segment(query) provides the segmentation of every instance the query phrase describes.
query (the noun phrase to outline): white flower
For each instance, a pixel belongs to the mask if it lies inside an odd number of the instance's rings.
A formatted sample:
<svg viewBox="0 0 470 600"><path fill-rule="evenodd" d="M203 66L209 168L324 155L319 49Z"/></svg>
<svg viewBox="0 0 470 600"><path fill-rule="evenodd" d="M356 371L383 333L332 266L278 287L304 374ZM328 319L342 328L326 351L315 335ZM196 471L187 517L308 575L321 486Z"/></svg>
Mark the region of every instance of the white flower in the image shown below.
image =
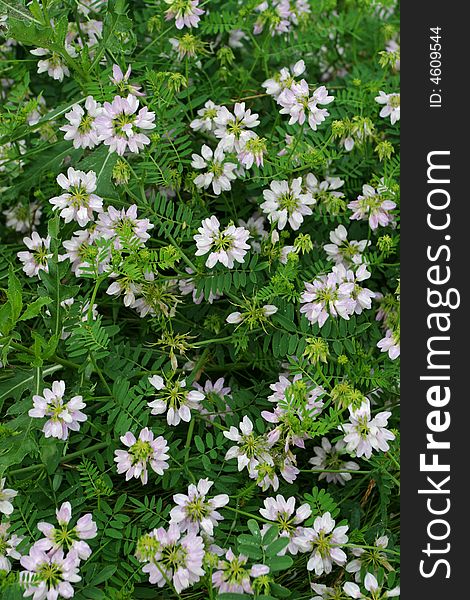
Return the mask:
<svg viewBox="0 0 470 600"><path fill-rule="evenodd" d="M348 233L346 229L343 225L339 225L335 230L330 232L330 244L325 244L323 247L327 254L329 260L333 261L337 264L343 264L344 266L359 265L363 262L363 258L362 254L371 242L368 240L355 241L357 240L348 241L347 237Z"/></svg>
<svg viewBox="0 0 470 600"><path fill-rule="evenodd" d="M55 52L51 52L44 48L38 48L30 51L32 55L43 57L49 56L48 58L38 61L38 67L37 72L40 74L44 72L47 72L49 76L58 81L62 82L65 76L69 76L70 74L68 67L61 56ZM65 49L71 57L76 57L77 53L72 46L65 45Z"/></svg>
<svg viewBox="0 0 470 600"><path fill-rule="evenodd" d="M293 83L291 87L283 90L276 101L282 106L280 114L290 114L289 125L297 123L301 125L307 120L312 130L316 131L318 126L329 116L329 112L325 109L318 106L330 104L334 100L334 96L329 96L325 86L320 86L310 95L309 84L303 79L298 83Z"/></svg>
<svg viewBox="0 0 470 600"><path fill-rule="evenodd" d="M316 456L308 460L313 466L316 471L324 470L326 471L318 474L318 480L326 479L327 483L334 483L343 485L348 481L352 479L352 475L347 471L359 470L359 465L352 461L344 461L340 456L345 453L346 443L340 439L333 447L326 437L322 437L321 447L317 446L313 449ZM329 470L334 471L339 471L344 468L347 472L328 472Z"/></svg>
<svg viewBox="0 0 470 600"><path fill-rule="evenodd" d="M85 408L85 404L82 397L78 395L71 398L68 402L64 402L65 384L63 380L59 381L54 381L51 389L47 388L43 389L43 396L37 395L33 395L33 402L34 408L28 411L29 416L35 418L40 418L49 417L42 429L46 438L53 437L62 440L68 439L69 431L79 431L80 427L80 423L86 421L88 417L79 410Z"/></svg>
<svg viewBox="0 0 470 600"><path fill-rule="evenodd" d="M263 191L263 196L266 201L260 205L264 213L268 215L268 219L271 223L275 223L279 230L283 230L288 222L294 231L298 230L303 222L304 216L313 214L310 206L314 205L316 201L310 192L303 192L302 187L302 177L294 179L290 184L285 180L271 182L269 189Z"/></svg>
<svg viewBox="0 0 470 600"><path fill-rule="evenodd" d="M206 499L206 496L214 482L210 481L206 478L198 481L197 485L191 484L188 487L188 494L177 494L173 495L173 500L178 505L170 510L170 525L177 525L181 532L197 533L201 530L208 535L213 536L213 527L218 525L218 521L223 520L222 516L216 509L223 507L229 502L229 496L226 494L219 494L210 499Z"/></svg>
<svg viewBox="0 0 470 600"><path fill-rule="evenodd" d="M97 535L97 526L92 518L92 514L88 513L78 519L75 527L68 527L72 517L71 502L64 502L59 509L56 510L56 516L59 527L55 527L51 524L46 522L38 522L37 527L46 537L38 541L35 545L38 549L46 552L50 550L56 551L61 548L64 551L73 551L79 559L84 560L88 559L91 555L92 551L86 540L95 538Z"/></svg>
<svg viewBox="0 0 470 600"><path fill-rule="evenodd" d="M122 277L110 284L106 291L107 294L113 296L118 297L124 294L123 303L124 301L124 306L128 307L136 302L136 296L140 293L142 289L140 285L135 283L130 279L126 277ZM109 278L117 277L116 273L110 273Z"/></svg>
<svg viewBox="0 0 470 600"><path fill-rule="evenodd" d="M212 268L219 262L227 268L233 268L235 262L244 263L244 258L250 247L246 242L250 236L250 232L242 227L237 227L230 225L220 232L220 224L217 217L213 216L203 220L202 224L194 238L197 247L196 256L201 256L210 252L205 264L208 268Z"/></svg>
<svg viewBox="0 0 470 600"><path fill-rule="evenodd" d="M170 525L168 530L161 528L154 530L155 550L149 561L143 568L143 572L149 574L149 582L162 588L168 581L172 582L178 595L183 590L198 582L205 573L202 566L205 553L203 538L193 533L189 533L183 536L177 525Z"/></svg>
<svg viewBox="0 0 470 600"><path fill-rule="evenodd" d="M400 356L400 339L399 332L393 332L392 330L388 329L384 338L383 338L377 343L377 347L380 348L381 352L388 352L389 358L392 360L394 360Z"/></svg>
<svg viewBox="0 0 470 600"><path fill-rule="evenodd" d="M263 321L274 314L277 313L278 309L275 305L263 305L261 308L252 307L246 312L242 313L237 311L229 314L226 319L227 322L231 324L241 324L244 320L248 320L251 329L253 325Z"/></svg>
<svg viewBox="0 0 470 600"><path fill-rule="evenodd" d="M389 446L388 441L395 439L395 435L390 431L385 428L392 413L387 411L378 413L374 418L371 417L370 402L366 398L359 408L349 407L349 418L350 422L339 427L346 434L343 441L347 444L346 448L349 453L355 452L357 457L365 456L368 460L371 457L373 450L380 450L384 452L389 451Z"/></svg>
<svg viewBox="0 0 470 600"><path fill-rule="evenodd" d="M354 574L356 582L361 582L361 571L375 573L381 566L389 571L393 570L388 560L387 554L382 551L388 547L389 540L388 536L384 535L376 539L373 549L353 548L351 550L352 554L356 557L346 565L346 572Z"/></svg>
<svg viewBox="0 0 470 600"><path fill-rule="evenodd" d="M332 271L336 276L339 286L340 293L349 296L349 309L356 314L361 314L364 309L370 309L372 304L372 300L375 296L374 292L367 288L362 287L358 284L370 278L371 274L367 269L366 265L362 264L357 268L356 272L345 268L343 264L338 264L333 267Z"/></svg>
<svg viewBox="0 0 470 600"><path fill-rule="evenodd" d="M204 144L201 149L202 156L193 153L191 167L200 170L204 168L205 172L199 175L194 179L194 183L197 187L207 189L211 184L215 195L219 195L223 191L227 191L231 189L231 181L237 179L234 171L237 167L236 163L225 162L225 155L223 150L219 144L214 153L211 148Z"/></svg>
<svg viewBox="0 0 470 600"><path fill-rule="evenodd" d="M318 322L319 326L322 327L329 316L339 316L347 320L354 311L356 303L351 297L351 285L341 285L335 272L332 272L326 275L320 275L311 283L305 282L305 290L302 294L300 300L302 304L300 311L313 324Z"/></svg>
<svg viewBox="0 0 470 600"><path fill-rule="evenodd" d="M378 103L384 105L380 112L380 117L385 118L390 117L390 121L393 126L400 118L400 93L393 93L387 94L381 90L375 100Z"/></svg>
<svg viewBox="0 0 470 600"><path fill-rule="evenodd" d="M257 126L260 122L256 113L252 114L250 109L245 109L245 102L241 103L236 103L232 113L224 106L219 109L215 118L216 128L214 132L215 136L221 140L219 145L223 151L232 152L234 151L238 153L244 148L248 140L257 136L251 129Z"/></svg>
<svg viewBox="0 0 470 600"><path fill-rule="evenodd" d="M101 105L94 100L92 96L87 96L85 103L86 114L80 104L75 104L72 108L72 110L63 116L70 122L59 129L65 132L64 140L73 140L73 144L74 148L92 148L99 144L99 137L95 121L102 111Z"/></svg>
<svg viewBox="0 0 470 600"><path fill-rule="evenodd" d="M111 82L116 85L121 95L123 95L128 92L135 96L142 96L146 95L142 92L140 92L141 86L134 84L130 84L128 81L132 71L131 65L128 66L126 71L124 74L118 64L114 64L112 68L112 73L114 74L110 78Z"/></svg>
<svg viewBox="0 0 470 600"><path fill-rule="evenodd" d="M76 220L81 227L86 226L89 222L94 220L93 212L101 213L103 203L102 198L92 192L96 191L97 183L97 177L94 171L85 172L69 167L67 171L67 177L63 174L57 175L57 183L66 192L59 196L51 198L50 202L53 206L53 210L60 210L60 215L66 223Z"/></svg>
<svg viewBox="0 0 470 600"><path fill-rule="evenodd" d="M35 202L27 204L19 203L12 207L3 211L6 218L6 226L20 233L24 233L35 230L37 225L39 225L42 212L42 208Z"/></svg>
<svg viewBox="0 0 470 600"><path fill-rule="evenodd" d="M11 500L17 496L18 492L12 489L3 487L5 486L6 478L2 478L0 481L0 512L6 515L10 515L13 511L13 506Z"/></svg>
<svg viewBox="0 0 470 600"><path fill-rule="evenodd" d="M224 431L223 434L226 438L237 443L237 445L230 448L226 453L225 460L229 460L233 458L237 458L238 470L242 471L246 466L251 474L254 468L261 462L265 462L273 466L273 461L268 451L268 447L266 441L260 436L253 435L253 424L246 414L239 424L239 429L232 425L228 431Z"/></svg>
<svg viewBox="0 0 470 600"><path fill-rule="evenodd" d="M23 264L23 271L30 277L36 276L39 272L41 270L48 272L48 260L53 257L50 251L49 252L51 239L49 235L45 238L41 238L38 233L34 231L29 239L29 237L23 238L23 241L30 251L21 251L17 253L17 256Z"/></svg>
<svg viewBox="0 0 470 600"><path fill-rule="evenodd" d="M195 410L199 410L199 404L205 397L202 392L195 390L187 390L185 380L178 380L174 381L168 380L165 382L161 376L155 375L148 379L152 386L157 390L156 399L147 404L152 409L151 414L156 415L167 412L167 421L169 425L178 425L180 421L189 422L191 419L191 409Z"/></svg>
<svg viewBox="0 0 470 600"><path fill-rule="evenodd" d="M150 237L148 231L155 226L147 219L141 219L137 218L137 205L132 205L126 210L125 208L118 210L112 206L108 206L107 211L100 213L97 221L97 232L105 238L114 240L114 248L119 250L123 248L123 243L128 244L133 244L137 243L142 247Z"/></svg>
<svg viewBox="0 0 470 600"><path fill-rule="evenodd" d="M24 537L15 535L16 534L11 535L7 532L10 526L10 523L0 523L0 571L10 572L11 568L11 563L9 559L15 559L17 560L21 558L21 554L15 548L23 541Z"/></svg>
<svg viewBox="0 0 470 600"><path fill-rule="evenodd" d="M120 437L121 442L130 449L128 450L116 450L114 460L117 464L117 471L119 474L126 473L126 482L131 479L140 477L142 484L147 484L148 480L148 471L147 466L149 465L155 473L161 476L170 465L166 462L169 458L168 452L169 447L165 439L161 435L154 439L154 434L147 427L141 430L138 439L130 432Z"/></svg>
<svg viewBox="0 0 470 600"><path fill-rule="evenodd" d="M78 571L79 560L75 552L70 552L64 557L63 549L52 550L45 554L35 543L31 548L29 554L20 558L20 563L27 570L20 573L20 582L25 585L24 597L33 596L34 600L55 600L59 598L71 598L74 594L74 590L71 584L81 581Z"/></svg>
<svg viewBox="0 0 470 600"><path fill-rule="evenodd" d="M296 500L294 496L286 499L282 495L278 494L275 498L270 497L264 500L264 508L260 508L259 512L264 517L278 526L280 536L289 538L289 545L278 554L283 555L287 551L295 556L299 551L304 552L309 548L302 537L305 528L298 526L311 515L311 509L309 505L305 503L295 509ZM262 530L263 535L269 528L269 524L264 524Z"/></svg>
<svg viewBox="0 0 470 600"><path fill-rule="evenodd" d="M273 96L276 100L284 89L291 89L292 85L299 82L294 78L302 75L305 71L305 63L303 60L299 60L292 68L292 72L287 68L283 68L273 79L269 79L262 83L262 87L266 89L266 94Z"/></svg>
<svg viewBox="0 0 470 600"><path fill-rule="evenodd" d="M384 199L379 191L374 189L372 186L365 184L362 190L362 195L358 196L357 200L351 201L347 207L354 211L350 218L352 220L368 220L370 228L373 230L377 229L379 225L385 227L393 222L393 216L388 212L396 208L396 203L390 200Z"/></svg>
<svg viewBox="0 0 470 600"><path fill-rule="evenodd" d="M129 152L137 153L146 145L150 144L150 139L141 130L150 130L155 128L155 113L149 111L147 107L143 107L139 110L139 100L134 95L130 94L125 98L116 95L112 103L105 102L101 113L95 120L95 124L98 130L99 138L105 145L109 146L110 152L116 152L122 156L128 148Z"/></svg>
<svg viewBox="0 0 470 600"><path fill-rule="evenodd" d="M383 590L379 585L375 576L370 573L367 573L364 580L364 587L371 595L362 593L358 585L354 583L350 582L345 583L343 588L346 594L352 598L360 600L382 600L387 598L400 596L400 588L396 587L388 591Z"/></svg>
<svg viewBox="0 0 470 600"><path fill-rule="evenodd" d="M163 1L170 6L165 13L165 19L168 20L175 19L175 25L177 29L197 27L200 20L200 16L203 15L205 11L199 7L199 0L165 0Z"/></svg>
<svg viewBox="0 0 470 600"><path fill-rule="evenodd" d="M262 565L253 565L251 569L247 568L248 557L241 554L236 556L230 548L227 552L223 552L225 555L224 559L219 560L217 564L217 570L212 575L212 585L217 589L220 594L227 593L241 593L254 594L251 584L251 577L258 577L269 573L269 567Z"/></svg>
<svg viewBox="0 0 470 600"><path fill-rule="evenodd" d="M200 117L195 119L190 123L190 127L196 131L207 132L213 132L216 127L215 118L220 110L221 106L215 104L212 100L208 100L203 107L196 112Z"/></svg>
<svg viewBox="0 0 470 600"><path fill-rule="evenodd" d="M328 512L316 518L312 528L305 528L303 538L303 542L308 543L309 549L312 553L307 565L308 571L314 571L317 576L331 573L333 564L343 566L346 562L347 558L345 552L339 547L343 544L347 543L348 537L346 534L348 526L335 527L335 522L331 517L331 513Z"/></svg>

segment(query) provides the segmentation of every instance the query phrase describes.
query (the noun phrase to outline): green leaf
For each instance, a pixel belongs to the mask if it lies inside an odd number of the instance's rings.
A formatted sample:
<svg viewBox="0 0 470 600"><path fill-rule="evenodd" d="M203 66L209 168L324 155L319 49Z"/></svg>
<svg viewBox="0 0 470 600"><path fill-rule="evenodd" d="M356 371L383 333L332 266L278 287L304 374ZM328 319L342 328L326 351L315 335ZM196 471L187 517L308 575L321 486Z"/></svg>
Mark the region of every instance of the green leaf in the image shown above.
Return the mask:
<svg viewBox="0 0 470 600"><path fill-rule="evenodd" d="M16 323L21 312L23 304L22 288L19 280L16 276L14 272L13 267L10 266L8 278L8 288L6 293L11 309L11 318L13 323Z"/></svg>
<svg viewBox="0 0 470 600"><path fill-rule="evenodd" d="M289 537L280 537L279 539L275 540L271 543L265 548L265 552L268 557L274 556L286 548L289 543Z"/></svg>
<svg viewBox="0 0 470 600"><path fill-rule="evenodd" d="M44 297L40 297L27 306L26 310L23 313L19 319L19 321L23 321L37 317L40 313L41 309L46 306L52 302L51 298L47 296Z"/></svg>
<svg viewBox="0 0 470 600"><path fill-rule="evenodd" d="M90 582L90 585L96 586L108 580L115 573L117 569L117 565L108 565L101 570L96 576L94 576Z"/></svg>
<svg viewBox="0 0 470 600"><path fill-rule="evenodd" d="M292 557L288 556L275 556L265 561L265 564L270 567L271 572L275 572L287 569L291 567L293 563Z"/></svg>

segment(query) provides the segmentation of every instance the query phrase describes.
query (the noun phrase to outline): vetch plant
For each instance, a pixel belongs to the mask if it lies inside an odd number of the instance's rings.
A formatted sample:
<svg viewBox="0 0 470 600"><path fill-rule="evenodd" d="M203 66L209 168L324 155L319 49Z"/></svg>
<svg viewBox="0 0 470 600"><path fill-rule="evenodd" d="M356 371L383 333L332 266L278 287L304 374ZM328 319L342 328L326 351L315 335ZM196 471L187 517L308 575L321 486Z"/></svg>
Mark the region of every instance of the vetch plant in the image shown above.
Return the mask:
<svg viewBox="0 0 470 600"><path fill-rule="evenodd" d="M0 493L0 598L103 600L163 599L225 600L302 598L382 600L399 594L399 409L400 301L399 278L400 192L399 7L392 1L381 11L372 0L336 3L313 0L141 0L67 0L0 4Z"/></svg>

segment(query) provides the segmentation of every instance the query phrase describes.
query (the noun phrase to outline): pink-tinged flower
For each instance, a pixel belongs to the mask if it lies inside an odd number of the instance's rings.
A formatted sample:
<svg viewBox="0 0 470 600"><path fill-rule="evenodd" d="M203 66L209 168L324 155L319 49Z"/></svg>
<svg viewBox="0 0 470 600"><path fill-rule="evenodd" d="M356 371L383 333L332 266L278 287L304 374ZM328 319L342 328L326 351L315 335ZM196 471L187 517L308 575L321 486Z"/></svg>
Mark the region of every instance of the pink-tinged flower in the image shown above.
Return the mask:
<svg viewBox="0 0 470 600"><path fill-rule="evenodd" d="M393 93L387 94L381 90L378 95L375 99L376 102L382 105L384 105L380 112L380 117L385 118L390 117L390 121L393 126L400 118L400 93Z"/></svg>
<svg viewBox="0 0 470 600"><path fill-rule="evenodd" d="M169 458L169 447L165 439L161 435L154 439L154 434L147 427L141 430L138 439L130 432L120 437L121 442L130 450L116 450L114 460L117 464L117 471L119 474L126 473L126 482L131 479L140 477L142 484L147 484L148 480L148 464L154 472L161 476L170 465L166 462Z"/></svg>
<svg viewBox="0 0 470 600"><path fill-rule="evenodd" d="M197 28L201 17L205 11L199 7L199 0L164 0L169 6L165 13L165 19L170 20L175 19L175 25L178 30L182 29L185 27L191 28L193 27Z"/></svg>
<svg viewBox="0 0 470 600"><path fill-rule="evenodd" d="M344 461L341 456L345 453L346 445L344 441L340 439L333 447L326 437L322 437L321 447L317 446L313 448L315 456L309 460L309 464L313 465L315 471L325 470L326 471L318 474L318 480L326 479L327 483L335 483L340 485L344 485L348 481L352 479L351 471L359 470L359 465L352 461ZM347 472L327 472L330 471L339 471L344 468Z"/></svg>
<svg viewBox="0 0 470 600"><path fill-rule="evenodd" d="M233 268L235 261L239 263L244 263L244 258L250 247L246 242L250 236L250 232L242 227L230 225L220 232L220 224L217 217L213 216L202 221L202 226L197 229L199 233L194 236L197 248L196 256L201 256L210 252L205 264L208 268L212 268L219 262L227 268Z"/></svg>
<svg viewBox="0 0 470 600"><path fill-rule="evenodd" d="M247 40L248 36L240 29L236 29L231 31L230 31L229 35L228 44L230 47L236 49L244 47L243 40Z"/></svg>
<svg viewBox="0 0 470 600"><path fill-rule="evenodd" d="M267 216L270 223L275 223L279 230L283 230L288 223L294 231L298 230L303 222L305 216L313 214L310 206L314 205L316 201L310 192L304 192L302 188L302 177L294 179L290 184L287 180L277 181L271 181L270 188L263 191L264 202L259 206Z"/></svg>
<svg viewBox="0 0 470 600"><path fill-rule="evenodd" d="M78 278L82 273L88 269L96 272L99 274L103 273L108 268L108 264L111 257L109 248L98 248L94 243L96 240L96 233L88 230L74 231L72 239L63 241L63 245L67 252L58 258L62 261L68 259L71 263L71 270Z"/></svg>
<svg viewBox="0 0 470 600"><path fill-rule="evenodd" d="M299 82L294 78L301 76L305 71L305 62L302 60L296 62L292 68L292 72L287 68L283 68L274 78L266 80L261 86L266 89L266 94L273 96L276 100L284 89L290 89L292 85Z"/></svg>
<svg viewBox="0 0 470 600"><path fill-rule="evenodd" d="M62 380L53 382L52 389L45 388L43 391L43 396L37 395L33 395L33 402L34 408L29 410L28 415L34 418L40 418L49 417L42 430L46 438L53 437L62 440L68 439L69 431L79 431L81 422L87 421L87 416L79 410L86 407L82 397L78 395L73 397L67 402L64 401L65 387L65 382Z"/></svg>
<svg viewBox="0 0 470 600"><path fill-rule="evenodd" d="M3 487L5 486L6 478L2 478L0 481L0 512L8 516L13 513L13 505L10 501L17 496L18 492L12 489Z"/></svg>
<svg viewBox="0 0 470 600"><path fill-rule="evenodd" d="M229 386L225 386L225 381L223 377L220 377L214 382L207 380L203 386L196 382L192 383L194 388L204 394L206 403L210 406L210 409L206 409L201 403L199 409L202 414L207 416L212 422L216 417L225 418L227 414L232 414L232 412L226 398L231 398L231 389ZM222 404L224 408L220 408Z"/></svg>
<svg viewBox="0 0 470 600"><path fill-rule="evenodd" d="M268 321L268 318L279 311L277 306L268 304L261 307L252 306L244 313L238 311L230 313L227 317L225 321L231 324L240 324L245 321L247 322L249 328L251 329L260 323L263 326L264 321Z"/></svg>
<svg viewBox="0 0 470 600"><path fill-rule="evenodd" d="M278 104L282 106L279 114L286 114L290 115L289 125L297 123L303 124L306 120L313 131L316 131L318 126L329 116L328 110L320 107L319 105L325 105L329 104L334 100L334 96L329 96L325 86L319 86L311 96L309 86L304 78L298 83L293 83L290 88L286 88L282 91L277 99Z"/></svg>
<svg viewBox="0 0 470 600"><path fill-rule="evenodd" d="M35 201L26 205L19 203L12 207L3 211L6 218L6 226L20 233L24 233L34 231L39 224L42 213L42 209Z"/></svg>
<svg viewBox="0 0 470 600"><path fill-rule="evenodd" d="M244 168L249 169L256 163L257 167L262 167L264 163L264 155L267 151L265 138L261 138L257 136L248 139L244 146L240 151L237 156L238 161Z"/></svg>
<svg viewBox="0 0 470 600"><path fill-rule="evenodd" d="M357 457L365 456L368 460L371 457L373 450L381 451L385 452L389 450L389 446L388 441L396 439L392 432L385 428L391 415L389 411L380 412L375 417L371 417L370 403L367 398L358 409L349 406L349 418L350 422L339 427L346 434L343 441L347 444L346 449L349 453L355 453Z"/></svg>
<svg viewBox="0 0 470 600"><path fill-rule="evenodd" d="M203 393L199 391L186 389L186 380L168 380L165 382L161 376L155 375L149 378L149 382L157 391L156 398L147 405L152 409L150 414L157 415L167 412L167 421L169 425L177 426L181 421L188 422L191 420L191 409L195 410L199 410L200 403L205 397Z"/></svg>
<svg viewBox="0 0 470 600"><path fill-rule="evenodd" d="M97 222L97 233L105 238L114 240L114 248L118 250L123 248L123 244L130 245L137 244L142 247L150 237L148 231L155 226L147 219L139 219L137 216L137 205L132 205L127 209L123 209L119 210L110 205L106 211L100 213Z"/></svg>
<svg viewBox="0 0 470 600"><path fill-rule="evenodd" d="M278 527L280 537L289 537L289 544L278 555L283 555L288 551L295 556L298 552L306 552L308 547L303 540L302 536L305 528L298 526L302 523L311 515L311 509L309 505L305 503L295 509L296 500L294 496L286 499L282 495L278 494L275 498L271 497L264 500L264 508L260 508L259 513L266 519L273 522ZM266 523L262 529L262 534L266 533L270 526Z"/></svg>
<svg viewBox="0 0 470 600"><path fill-rule="evenodd" d="M392 360L394 360L400 356L400 335L398 331L393 331L388 329L384 338L383 338L377 343L377 347L383 352L388 352L389 358Z"/></svg>
<svg viewBox="0 0 470 600"><path fill-rule="evenodd" d="M265 439L261 436L256 436L253 432L253 424L249 417L245 415L237 428L232 425L228 431L224 431L223 434L226 438L237 443L237 445L230 448L226 453L225 460L229 460L233 458L237 458L238 470L241 471L246 467L250 473L261 462L265 462L273 466L273 461L269 453L268 445Z"/></svg>
<svg viewBox="0 0 470 600"><path fill-rule="evenodd" d="M218 145L214 153L210 147L204 144L201 149L201 155L193 153L191 165L194 169L200 170L204 169L204 173L199 174L194 180L195 187L207 189L211 184L215 195L220 195L222 191L227 191L231 189L231 181L237 179L234 171L237 167L236 163L229 162L225 162L225 155L223 149Z"/></svg>
<svg viewBox="0 0 470 600"><path fill-rule="evenodd" d="M220 105L216 105L212 100L208 100L203 107L197 111L198 118L194 119L190 124L190 127L196 131L206 132L210 133L214 131L216 127L215 119L221 107Z"/></svg>
<svg viewBox="0 0 470 600"><path fill-rule="evenodd" d="M41 270L48 272L48 260L52 257L52 253L49 251L51 239L49 235L45 238L41 238L38 233L34 231L29 239L29 237L23 238L23 241L30 251L21 251L17 253L17 256L23 264L23 271L30 277L36 276L39 272Z"/></svg>
<svg viewBox="0 0 470 600"><path fill-rule="evenodd" d="M366 265L362 264L357 268L356 272L345 268L343 264L338 264L331 269L336 276L339 286L340 293L344 295L349 295L350 301L350 310L356 314L361 314L364 309L370 309L372 304L372 300L375 296L375 293L359 284L369 278L371 274L367 269Z"/></svg>
<svg viewBox="0 0 470 600"><path fill-rule="evenodd" d="M379 225L385 227L393 222L393 215L390 214L390 211L396 208L396 203L390 200L385 199L371 186L367 184L363 186L362 195L358 196L357 200L352 201L348 204L348 208L354 212L350 217L351 220L368 220L370 228L373 230L377 229Z"/></svg>
<svg viewBox="0 0 470 600"><path fill-rule="evenodd" d="M142 319L147 315L155 316L156 315L162 315L167 318L175 315L177 306L181 301L176 294L176 280L156 278L154 273L144 273L144 282L140 283L142 297L137 298L129 307L134 308Z"/></svg>
<svg viewBox="0 0 470 600"><path fill-rule="evenodd" d="M345 553L339 546L348 542L348 537L346 533L349 527L345 526L335 527L335 522L331 517L330 513L328 512L316 518L312 528L304 528L303 543L308 543L308 551L312 552L311 556L307 564L307 569L315 572L317 576L331 573L333 564L343 566L346 562L347 558Z"/></svg>
<svg viewBox="0 0 470 600"><path fill-rule="evenodd" d="M183 536L177 525L170 525L168 530L161 528L154 530L155 543L156 551L142 570L149 575L149 582L162 588L168 581L172 582L178 594L183 590L198 582L205 573L202 567L205 553L203 538L193 533L188 533Z"/></svg>
<svg viewBox="0 0 470 600"><path fill-rule="evenodd" d="M343 593L342 588L338 586L332 587L327 586L323 584L313 583L312 582L311 586L316 595L310 600L347 600L347 596Z"/></svg>
<svg viewBox="0 0 470 600"><path fill-rule="evenodd" d="M250 130L259 125L258 114L254 113L252 114L250 109L245 109L245 102L234 104L233 114L224 105L219 109L214 119L216 126L214 133L217 138L220 139L219 146L224 152L241 152L249 140L258 136Z"/></svg>
<svg viewBox="0 0 470 600"><path fill-rule="evenodd" d="M267 26L272 36L277 35L281 35L290 31L292 26L291 19L292 13L290 9L290 5L289 0L276 0L271 7L267 0L265 0L258 5L255 10L260 13L260 14L253 28L253 34L258 35L263 32L265 26Z"/></svg>
<svg viewBox="0 0 470 600"><path fill-rule="evenodd" d="M69 123L61 127L60 130L65 132L64 139L73 141L74 148L92 148L98 145L100 141L95 121L102 111L101 105L95 101L92 96L87 96L85 103L85 111L80 104L75 104L72 108L72 110L64 115Z"/></svg>
<svg viewBox="0 0 470 600"><path fill-rule="evenodd" d="M19 544L23 541L24 537L15 535L16 534L11 535L7 532L10 526L10 523L0 523L0 571L10 572L11 568L11 563L10 559L14 559L17 560L21 558L21 554L16 549Z"/></svg>
<svg viewBox="0 0 470 600"><path fill-rule="evenodd" d="M36 527L46 536L35 544L38 549L46 552L50 550L56 551L61 548L64 552L73 551L79 559L84 560L88 559L92 552L90 547L85 540L92 539L97 536L97 527L90 513L80 517L74 527L69 526L72 516L71 504L65 501L56 512L58 527L46 522L39 522Z"/></svg>
<svg viewBox="0 0 470 600"><path fill-rule="evenodd" d="M313 324L318 322L319 326L322 327L330 315L336 317L339 316L347 320L354 311L356 303L351 297L351 291L352 289L350 285L344 286L338 281L338 276L334 271L326 275L320 275L311 283L305 283L305 290L302 294L300 300L302 304L300 311Z"/></svg>
<svg viewBox="0 0 470 600"><path fill-rule="evenodd" d="M98 130L100 140L109 147L110 152L116 152L122 156L128 148L129 152L138 153L146 145L150 144L150 139L140 130L150 130L155 128L155 113L149 111L147 107L142 107L138 112L139 106L139 101L134 95L130 94L125 98L116 95L112 103L104 102L102 113L96 118L95 123Z"/></svg>
<svg viewBox="0 0 470 600"><path fill-rule="evenodd" d="M212 583L219 593L243 593L254 594L250 578L265 575L269 572L269 567L262 565L253 565L250 570L247 565L248 561L247 557L241 554L236 556L230 548L225 555L225 559L220 560L217 565L218 570L213 573L212 578Z"/></svg>
<svg viewBox="0 0 470 600"><path fill-rule="evenodd" d="M348 241L347 237L348 233L346 229L343 225L339 225L336 229L330 232L330 244L325 244L323 247L328 256L328 260L333 261L337 264L342 264L346 267L354 265L360 265L363 261L363 253L370 244L370 240L366 240L356 241L357 240Z"/></svg>
<svg viewBox="0 0 470 600"><path fill-rule="evenodd" d="M110 78L111 82L115 84L118 88L120 94L130 93L135 96L141 97L146 95L144 93L140 92L141 86L133 84L128 83L132 71L131 69L131 65L128 66L125 75L118 65L114 64L112 68L113 75Z"/></svg>
<svg viewBox="0 0 470 600"><path fill-rule="evenodd" d="M359 600L381 600L387 598L400 596L400 587L396 587L391 590L386 591L379 585L375 576L370 573L367 573L364 580L364 586L367 592L368 593L363 593L358 585L352 582L345 583L343 588L346 594L350 597Z"/></svg>
<svg viewBox="0 0 470 600"><path fill-rule="evenodd" d="M173 500L178 505L170 510L170 525L177 525L181 532L185 532L197 534L201 530L208 535L212 536L214 527L218 526L218 521L224 520L222 516L217 510L229 503L229 496L226 494L220 494L209 499L205 499L214 482L210 481L206 478L198 481L197 485L191 484L188 487L188 494L177 494L173 495Z"/></svg>
<svg viewBox="0 0 470 600"><path fill-rule="evenodd" d="M109 275L110 278L117 278L117 280L110 284L106 291L106 294L116 297L123 295L124 306L128 307L136 302L136 297L142 290L142 286L133 282L129 277L118 277L114 272Z"/></svg>
<svg viewBox="0 0 470 600"><path fill-rule="evenodd" d="M102 198L92 192L96 191L97 183L97 177L94 171L85 172L69 167L67 171L67 177L63 174L57 175L57 183L66 192L59 196L53 197L49 201L53 206L53 210L59 210L62 217L67 224L75 219L81 227L86 226L89 222L94 220L93 212L101 213L103 202Z"/></svg>
<svg viewBox="0 0 470 600"><path fill-rule="evenodd" d="M382 551L388 547L389 540L388 536L384 535L375 540L374 547L370 549L356 548L352 548L351 551L355 558L346 565L346 571L355 575L355 581L359 583L361 580L361 571L365 570L367 572L375 573L378 569L382 567L390 571L394 570L388 561L388 557L386 553Z"/></svg>
<svg viewBox="0 0 470 600"><path fill-rule="evenodd" d="M33 600L56 600L60 598L71 598L75 594L72 584L81 581L78 571L79 560L74 551L70 552L64 557L63 549L53 550L46 553L35 544L31 548L29 554L20 559L21 565L27 570L20 572L20 582L25 586L24 597L33 596Z"/></svg>
<svg viewBox="0 0 470 600"><path fill-rule="evenodd" d="M61 56L57 52L52 52L44 48L38 48L30 51L30 53L36 56L43 57L49 57L38 61L38 68L37 70L38 74L45 72L55 80L62 82L65 76L69 77L70 73L68 67ZM71 57L76 57L77 54L73 47L66 44L65 49Z"/></svg>

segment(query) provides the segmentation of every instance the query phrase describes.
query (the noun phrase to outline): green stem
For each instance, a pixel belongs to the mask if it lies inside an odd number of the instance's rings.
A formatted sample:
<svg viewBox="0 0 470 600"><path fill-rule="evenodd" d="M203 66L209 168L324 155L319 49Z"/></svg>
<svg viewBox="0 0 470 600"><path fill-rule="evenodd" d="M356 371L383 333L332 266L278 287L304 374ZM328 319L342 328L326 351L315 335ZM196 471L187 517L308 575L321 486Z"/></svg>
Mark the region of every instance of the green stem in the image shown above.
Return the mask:
<svg viewBox="0 0 470 600"><path fill-rule="evenodd" d="M61 464L68 462L71 460L107 447L109 446L109 442L102 442L86 448L67 455L63 457ZM29 473L34 471L38 469L45 468L45 465L43 463L39 464L33 465L19 469L9 471L9 476Z"/></svg>

